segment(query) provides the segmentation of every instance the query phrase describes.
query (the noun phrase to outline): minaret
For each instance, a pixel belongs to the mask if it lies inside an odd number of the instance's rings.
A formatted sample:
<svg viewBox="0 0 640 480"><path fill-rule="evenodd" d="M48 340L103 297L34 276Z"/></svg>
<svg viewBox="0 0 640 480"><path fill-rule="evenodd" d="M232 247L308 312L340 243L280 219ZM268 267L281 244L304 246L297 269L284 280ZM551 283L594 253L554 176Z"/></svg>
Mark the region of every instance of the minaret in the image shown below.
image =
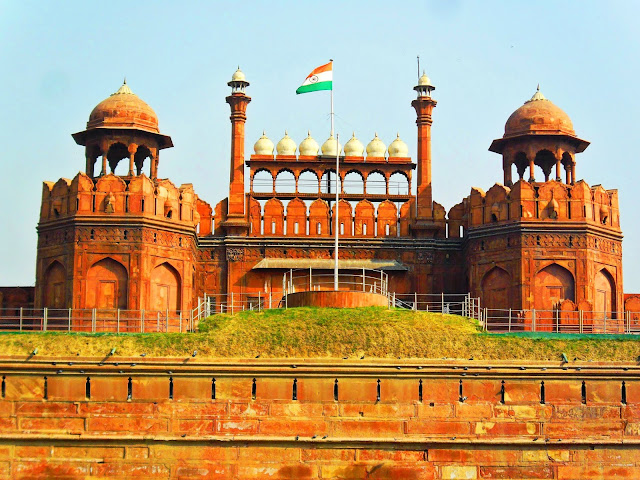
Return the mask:
<svg viewBox="0 0 640 480"><path fill-rule="evenodd" d="M414 89L417 93L417 98L411 102L417 113L416 123L418 132L417 141L417 180L416 209L416 221L414 227L420 237L425 235L419 231L432 228L433 219L431 165L431 136L432 112L437 102L431 98L431 92L436 89L431 83L429 78L424 72Z"/></svg>
<svg viewBox="0 0 640 480"><path fill-rule="evenodd" d="M246 110L251 98L245 94L245 88L249 85L243 72L238 68L228 85L232 88L232 94L225 98L231 109L231 149L230 176L227 219L225 223L228 233L235 234L241 234L248 232L249 225L245 212L244 150Z"/></svg>

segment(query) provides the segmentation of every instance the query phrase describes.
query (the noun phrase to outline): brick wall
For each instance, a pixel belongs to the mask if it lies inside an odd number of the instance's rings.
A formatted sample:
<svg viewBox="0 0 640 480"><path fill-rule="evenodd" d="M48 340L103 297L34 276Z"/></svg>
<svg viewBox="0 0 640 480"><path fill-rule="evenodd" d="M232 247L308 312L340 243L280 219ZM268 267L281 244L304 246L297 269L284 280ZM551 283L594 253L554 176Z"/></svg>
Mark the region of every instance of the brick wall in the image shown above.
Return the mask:
<svg viewBox="0 0 640 480"><path fill-rule="evenodd" d="M591 479L640 478L640 377L640 367L631 364L610 366L590 363L569 367L556 364L483 364L479 362L416 364L399 363L305 362L296 365L265 361L226 363L167 362L161 359L120 359L116 362L77 358L63 360L6 359L0 362L3 383L0 404L0 479L158 478L165 479L225 478L422 479ZM540 399L544 380L544 404Z"/></svg>

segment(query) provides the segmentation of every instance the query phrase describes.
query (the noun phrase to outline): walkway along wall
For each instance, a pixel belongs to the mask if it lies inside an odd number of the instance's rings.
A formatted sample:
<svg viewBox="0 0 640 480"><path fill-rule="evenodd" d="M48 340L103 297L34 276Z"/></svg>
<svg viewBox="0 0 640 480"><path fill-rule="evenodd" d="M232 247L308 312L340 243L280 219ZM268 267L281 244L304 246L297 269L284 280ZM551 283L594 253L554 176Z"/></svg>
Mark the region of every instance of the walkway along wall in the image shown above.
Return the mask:
<svg viewBox="0 0 640 480"><path fill-rule="evenodd" d="M0 401L0 479L68 478L231 479L271 478L508 479L557 479L640 478L640 367L636 365L532 363L434 362L272 361L201 363L190 357L182 361L145 358L5 358L1 360L2 394Z"/></svg>

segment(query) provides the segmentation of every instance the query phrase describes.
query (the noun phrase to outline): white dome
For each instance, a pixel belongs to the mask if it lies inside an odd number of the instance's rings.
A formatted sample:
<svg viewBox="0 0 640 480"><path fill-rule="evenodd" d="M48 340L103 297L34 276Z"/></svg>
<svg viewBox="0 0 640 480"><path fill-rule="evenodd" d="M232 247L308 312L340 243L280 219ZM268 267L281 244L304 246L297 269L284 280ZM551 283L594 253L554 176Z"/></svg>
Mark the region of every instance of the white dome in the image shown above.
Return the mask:
<svg viewBox="0 0 640 480"><path fill-rule="evenodd" d="M340 151L342 150L342 146L336 140L332 134L323 144L321 148L323 155L332 156L337 156Z"/></svg>
<svg viewBox="0 0 640 480"><path fill-rule="evenodd" d="M390 157L408 157L409 153L407 144L401 140L398 133L396 139L390 144L388 148L388 152Z"/></svg>
<svg viewBox="0 0 640 480"><path fill-rule="evenodd" d="M386 146L379 138L376 132L374 138L369 143L366 148L367 156L370 157L385 157Z"/></svg>
<svg viewBox="0 0 640 480"><path fill-rule="evenodd" d="M232 82L243 81L243 82L246 81L246 77L244 73L241 71L239 65L238 68L234 73L231 80Z"/></svg>
<svg viewBox="0 0 640 480"><path fill-rule="evenodd" d="M285 131L285 136L280 140L276 146L276 150L278 155L295 155L297 147L296 143L289 137L287 131Z"/></svg>
<svg viewBox="0 0 640 480"><path fill-rule="evenodd" d="M364 146L356 137L354 132L351 139L345 144L344 148L344 152L345 156L362 157L364 152Z"/></svg>
<svg viewBox="0 0 640 480"><path fill-rule="evenodd" d="M300 155L305 156L317 156L320 148L317 142L310 136L310 131L308 131L308 136L300 143L299 147L299 151Z"/></svg>
<svg viewBox="0 0 640 480"><path fill-rule="evenodd" d="M274 151L274 144L266 135L264 130L262 135L254 145L254 151L256 155L268 155L272 156Z"/></svg>

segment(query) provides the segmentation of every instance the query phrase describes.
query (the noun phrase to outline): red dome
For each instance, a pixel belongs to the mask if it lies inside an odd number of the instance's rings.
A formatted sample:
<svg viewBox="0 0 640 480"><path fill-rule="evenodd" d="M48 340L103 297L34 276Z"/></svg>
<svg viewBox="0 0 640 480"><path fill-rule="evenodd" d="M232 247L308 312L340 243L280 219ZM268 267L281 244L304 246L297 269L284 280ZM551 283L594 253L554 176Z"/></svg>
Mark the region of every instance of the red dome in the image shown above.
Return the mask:
<svg viewBox="0 0 640 480"><path fill-rule="evenodd" d="M131 91L125 81L119 90L101 102L92 110L87 125L87 129L98 128L133 128L155 133L159 133L158 123L158 119L152 108Z"/></svg>
<svg viewBox="0 0 640 480"><path fill-rule="evenodd" d="M555 134L575 136L575 132L570 118L565 112L543 96L538 90L532 98L510 115L505 125L505 132L504 137L508 137L526 134Z"/></svg>

